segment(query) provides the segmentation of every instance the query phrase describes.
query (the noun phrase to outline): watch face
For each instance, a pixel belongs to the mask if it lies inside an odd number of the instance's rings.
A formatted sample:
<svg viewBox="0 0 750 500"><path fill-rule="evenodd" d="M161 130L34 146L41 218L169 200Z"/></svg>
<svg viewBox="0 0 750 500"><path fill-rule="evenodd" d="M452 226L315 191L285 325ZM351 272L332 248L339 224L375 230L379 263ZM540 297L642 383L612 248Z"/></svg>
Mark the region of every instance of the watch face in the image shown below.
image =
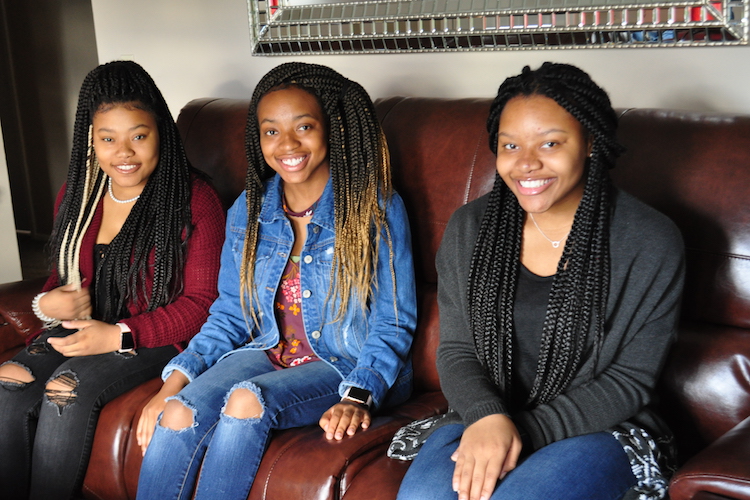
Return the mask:
<svg viewBox="0 0 750 500"><path fill-rule="evenodd" d="M134 348L134 344L133 337L131 332L123 332L121 335L121 350L133 349Z"/></svg>
<svg viewBox="0 0 750 500"><path fill-rule="evenodd" d="M367 390L355 387L350 387L347 393L347 397L351 399L357 400L363 403L367 402L371 395L371 393Z"/></svg>

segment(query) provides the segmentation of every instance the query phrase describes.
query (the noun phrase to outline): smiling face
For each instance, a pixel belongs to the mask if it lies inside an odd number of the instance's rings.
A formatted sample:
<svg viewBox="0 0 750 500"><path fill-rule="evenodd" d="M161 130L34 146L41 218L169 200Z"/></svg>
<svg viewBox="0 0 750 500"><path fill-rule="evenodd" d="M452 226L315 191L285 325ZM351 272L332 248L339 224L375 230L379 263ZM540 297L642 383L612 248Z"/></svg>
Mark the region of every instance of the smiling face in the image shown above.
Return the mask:
<svg viewBox="0 0 750 500"><path fill-rule="evenodd" d="M137 108L131 104L118 104L104 107L95 113L92 121L94 149L101 168L112 180L113 193L120 199L127 199L140 195L149 178L154 171L159 161L159 137L157 123L152 113Z"/></svg>
<svg viewBox="0 0 750 500"><path fill-rule="evenodd" d="M257 107L257 111L260 133L260 143L264 159L273 170L280 175L285 185L285 190L291 187L295 189L303 188L316 192L318 196L323 190L329 177L328 142L326 119L316 98L306 91L296 87L271 91L262 98Z"/></svg>
<svg viewBox="0 0 750 500"><path fill-rule="evenodd" d="M550 98L537 95L516 97L507 102L499 121L496 167L500 176L515 195L524 211L536 214L548 212L574 214L583 195L585 180L585 161L591 150L591 144L581 124L563 108Z"/></svg>

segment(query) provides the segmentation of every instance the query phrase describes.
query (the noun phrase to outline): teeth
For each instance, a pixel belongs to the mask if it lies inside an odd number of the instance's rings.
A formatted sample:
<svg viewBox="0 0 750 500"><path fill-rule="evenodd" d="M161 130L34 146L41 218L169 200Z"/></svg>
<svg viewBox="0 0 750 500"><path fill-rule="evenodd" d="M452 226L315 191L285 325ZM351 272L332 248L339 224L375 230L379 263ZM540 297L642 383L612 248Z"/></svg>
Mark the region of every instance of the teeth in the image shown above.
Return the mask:
<svg viewBox="0 0 750 500"><path fill-rule="evenodd" d="M531 180L519 181L519 184L524 188L537 188L549 183L549 179L541 179L537 180Z"/></svg>
<svg viewBox="0 0 750 500"><path fill-rule="evenodd" d="M286 159L282 160L282 163L288 166L292 167L296 166L301 163L304 159L304 157L298 157L300 158Z"/></svg>
<svg viewBox="0 0 750 500"><path fill-rule="evenodd" d="M116 167L120 170L125 170L125 171L134 169L135 167L136 169L136 165L119 165Z"/></svg>

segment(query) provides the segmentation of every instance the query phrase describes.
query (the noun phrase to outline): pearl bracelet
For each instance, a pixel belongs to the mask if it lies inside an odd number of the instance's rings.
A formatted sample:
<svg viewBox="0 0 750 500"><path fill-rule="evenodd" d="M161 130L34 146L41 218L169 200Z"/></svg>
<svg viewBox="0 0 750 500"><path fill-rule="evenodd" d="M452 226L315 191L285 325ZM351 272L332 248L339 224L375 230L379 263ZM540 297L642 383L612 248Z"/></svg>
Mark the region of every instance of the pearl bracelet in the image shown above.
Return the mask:
<svg viewBox="0 0 750 500"><path fill-rule="evenodd" d="M35 296L32 302L32 310L36 317L46 324L44 326L53 326L60 323L58 319L45 315L41 310L39 305L40 299L48 292L42 292Z"/></svg>

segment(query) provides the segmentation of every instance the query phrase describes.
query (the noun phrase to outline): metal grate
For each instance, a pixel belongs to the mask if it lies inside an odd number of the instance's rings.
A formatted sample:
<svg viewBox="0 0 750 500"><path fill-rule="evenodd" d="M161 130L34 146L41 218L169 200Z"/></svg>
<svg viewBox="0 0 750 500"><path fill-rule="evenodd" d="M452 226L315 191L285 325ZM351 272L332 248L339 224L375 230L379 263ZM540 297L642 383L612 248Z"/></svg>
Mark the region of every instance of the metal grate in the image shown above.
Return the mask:
<svg viewBox="0 0 750 500"><path fill-rule="evenodd" d="M670 47L748 45L748 18L750 14L750 0L679 0L656 2L648 0L388 0L340 2L321 0L248 0L254 55L385 53L435 51L467 51L590 48Z"/></svg>

